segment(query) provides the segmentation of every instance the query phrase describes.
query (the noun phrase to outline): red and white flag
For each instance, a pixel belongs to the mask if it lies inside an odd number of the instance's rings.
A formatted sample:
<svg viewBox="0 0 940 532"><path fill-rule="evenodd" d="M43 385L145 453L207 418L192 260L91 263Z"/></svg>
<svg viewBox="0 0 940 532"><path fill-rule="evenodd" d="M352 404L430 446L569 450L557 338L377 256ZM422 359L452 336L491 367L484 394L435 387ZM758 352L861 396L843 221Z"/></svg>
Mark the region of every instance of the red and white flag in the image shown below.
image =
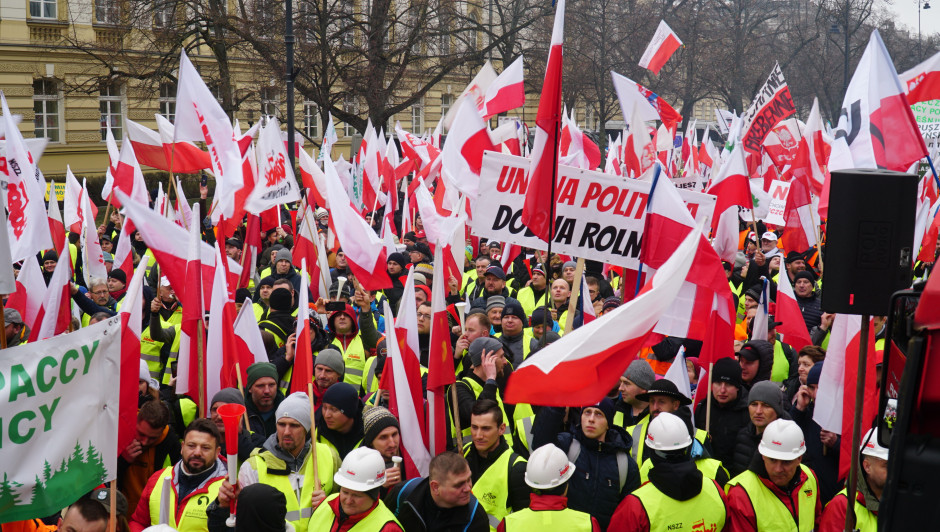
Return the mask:
<svg viewBox="0 0 940 532"><path fill-rule="evenodd" d="M699 245L700 230L690 232L635 299L588 324L566 334L559 340L542 349L537 356L528 358L510 376L504 400L510 403L526 403L553 406L580 406L594 404L605 396L613 388L633 357L627 355L639 352L659 319L676 298L689 272Z"/></svg>
<svg viewBox="0 0 940 532"><path fill-rule="evenodd" d="M663 19L662 19L653 37L640 59L639 66L647 69L658 75L661 69L673 54L683 43Z"/></svg>
<svg viewBox="0 0 940 532"><path fill-rule="evenodd" d="M792 167L794 178L803 180L815 196L821 196L825 184L829 177L827 166L831 149L832 140L827 133L819 109L818 98L814 98L814 102L804 128Z"/></svg>
<svg viewBox="0 0 940 532"><path fill-rule="evenodd" d="M64 258L58 261L47 288L44 301L37 319L37 326L31 333L30 342L47 339L67 331L71 320L70 304L71 300L71 261Z"/></svg>
<svg viewBox="0 0 940 532"><path fill-rule="evenodd" d="M142 172L137 160L132 142L122 142L118 159L110 170L113 176L113 189L108 191L109 195L116 191L120 191L138 204L150 206L150 198ZM116 206L124 206L116 193L111 199ZM102 195L106 197L103 189Z"/></svg>
<svg viewBox="0 0 940 532"><path fill-rule="evenodd" d="M788 249L806 251L817 244L817 229L815 219L812 212L812 199L808 188L803 180L795 179L791 181L784 214L785 228L782 236L787 245Z"/></svg>
<svg viewBox="0 0 940 532"><path fill-rule="evenodd" d="M251 363L269 361L255 314L251 299L246 299L235 319L233 327L238 353L238 357L241 361L241 369L243 373Z"/></svg>
<svg viewBox="0 0 940 532"><path fill-rule="evenodd" d="M35 255L31 255L23 261L19 274L16 278L16 288L15 293L11 294L6 303L6 307L15 309L19 311L25 325L29 327L31 331L38 331L39 324L37 318L44 302L47 289L41 268Z"/></svg>
<svg viewBox="0 0 940 532"><path fill-rule="evenodd" d="M543 85L536 118L536 128L531 156L529 179L525 201L520 220L540 239L547 243L554 233L555 220L550 218L556 198L552 193L557 172L558 158L557 146L560 133L561 111L564 19L565 15L565 0L558 0Z"/></svg>
<svg viewBox="0 0 940 532"><path fill-rule="evenodd" d="M783 341L793 347L797 352L805 346L812 345L810 335L798 304L792 287L790 283L788 274L784 273L778 276L776 301L775 320L782 323L775 328L782 336Z"/></svg>
<svg viewBox="0 0 940 532"><path fill-rule="evenodd" d="M473 79L465 88L447 114L442 118L430 139L433 145L440 148L440 137L443 127L449 132L453 126L460 106L464 100L469 100L475 107L481 115L485 110L486 92L489 87L498 77L491 63L487 60ZM422 132L415 131L414 134L422 134Z"/></svg>
<svg viewBox="0 0 940 532"><path fill-rule="evenodd" d="M817 390L813 419L822 429L842 435L840 458L840 479L848 472L852 440L850 436L854 419L859 348L861 337L861 315L836 314L831 330L828 348ZM875 369L877 362L875 355L875 327L871 326L869 330L867 362L863 398L862 428L870 427L878 408L878 392L875 380Z"/></svg>
<svg viewBox="0 0 940 532"><path fill-rule="evenodd" d="M277 119L272 117L267 120L267 124L261 129L256 150L258 161L258 179L244 206L249 213L258 214L273 207L300 200L300 196L293 170L287 159L284 143L281 139L280 131Z"/></svg>
<svg viewBox="0 0 940 532"><path fill-rule="evenodd" d="M136 437L138 387L135 381L140 359L143 311L143 280L151 257L144 255L130 280L119 312L122 329L121 342L120 401L118 429L118 449L123 449Z"/></svg>
<svg viewBox="0 0 940 532"><path fill-rule="evenodd" d="M445 402L447 386L455 383L453 350L450 340L450 329L445 298L446 286L446 277L444 269L443 246L438 246L434 252L434 273L431 294L431 332L429 350L427 391L428 399L428 417L429 439L431 454L435 456L446 450L448 427L448 419Z"/></svg>
<svg viewBox="0 0 940 532"><path fill-rule="evenodd" d="M182 318L178 356L176 391L180 395L188 394L200 407L204 407L208 397L205 392L206 366L200 367L199 350L205 351L205 339L204 316L206 307L211 308L211 304L206 302L203 291L199 289L207 280L211 294L213 281L215 274L214 270L206 274L201 261L200 238L199 228L195 223L190 229L183 245L187 248L183 270L187 284L175 285L169 275L171 269L160 263L162 273L168 277L175 291L179 294L182 308ZM199 213L198 204L194 206L194 213Z"/></svg>
<svg viewBox="0 0 940 532"><path fill-rule="evenodd" d="M8 232L12 261L19 261L53 246L49 230L46 208L44 201L45 181L39 177L32 158L11 114L4 93L0 91L6 144L5 159L0 156L0 174L7 183L6 200L9 217L6 226Z"/></svg>
<svg viewBox="0 0 940 532"><path fill-rule="evenodd" d="M904 89L909 105L936 99L940 99L940 53L937 53L909 70L899 75L899 79Z"/></svg>
<svg viewBox="0 0 940 532"><path fill-rule="evenodd" d="M600 164L601 156L599 147L579 128L573 116L574 110L572 109L570 116L563 114L563 125L559 145L561 158L559 164L585 169L596 170Z"/></svg>
<svg viewBox="0 0 940 532"><path fill-rule="evenodd" d="M52 242L58 246L56 250L61 257L64 252L65 246L65 228L58 201L55 195L56 184L53 180L50 184L50 199L48 203L47 216ZM9 249L8 243L6 248Z"/></svg>
<svg viewBox="0 0 940 532"><path fill-rule="evenodd" d="M500 74L486 90L485 95L485 108L484 119L488 119L500 113L515 109L524 105L525 101L524 84L524 71L523 56L521 55Z"/></svg>
<svg viewBox="0 0 940 532"><path fill-rule="evenodd" d="M119 269L125 272L126 276L131 277L134 272L131 235L135 229L133 222L129 219L125 219L125 222L122 226L120 231L117 245L114 249L114 261L111 269Z"/></svg>
<svg viewBox="0 0 940 532"><path fill-rule="evenodd" d="M146 127L132 120L126 119L126 140L132 143L139 163L154 168L169 172L182 173L196 173L203 168L184 168L185 161L182 152L177 160L171 135L168 147L161 138L161 134ZM205 162L209 164L208 155L201 151L205 156ZM192 148L199 151L193 144L186 142Z"/></svg>
<svg viewBox="0 0 940 532"><path fill-rule="evenodd" d="M155 114L155 119L158 126L159 138L162 147L167 168L172 167L172 173L197 173L203 169L212 169L212 163L207 152L203 151L190 141L174 140L175 134L175 126L168 120L160 114Z"/></svg>
<svg viewBox="0 0 940 532"><path fill-rule="evenodd" d="M292 257L294 265L301 268L301 272L305 273L311 281L311 292L314 300L328 296L328 285L324 286L324 274L321 269L321 262L319 258L319 249L322 245L316 229L316 223L312 206L306 205L297 222L297 227L295 243L292 253Z"/></svg>
<svg viewBox="0 0 940 532"><path fill-rule="evenodd" d="M484 150L495 151L496 149L491 140L488 127L472 101L466 99L461 102L452 127L448 133L447 140L441 153L442 166L451 179L451 183L460 191L473 198L478 196L479 178Z"/></svg>
<svg viewBox="0 0 940 532"><path fill-rule="evenodd" d="M176 101L175 142L180 140L201 141L206 143L213 172L217 181L212 212L212 221L217 222L220 217L231 218L235 215L235 194L243 187L242 164L242 153L236 141L229 118L204 82L186 54L181 52Z"/></svg>
<svg viewBox="0 0 940 532"><path fill-rule="evenodd" d="M87 181L83 181L83 186L81 199L82 205L81 213L83 227L80 240L83 263L83 275L87 286L91 287L94 280L101 281L107 280L108 274L103 255L92 209L87 186Z"/></svg>
<svg viewBox="0 0 940 532"><path fill-rule="evenodd" d="M247 378L246 367L255 361L253 356L240 359L242 352L237 347L237 342L234 331L234 324L236 317L235 302L229 298L228 286L224 268L218 267L214 272L212 288L213 292L212 303L210 310L205 354L206 366L206 397L211 398L221 389L230 387L238 388L238 379L236 375L236 363L239 362L239 368L242 372L241 379L244 383ZM221 264L224 256L217 241L215 248L217 264Z"/></svg>
<svg viewBox="0 0 940 532"><path fill-rule="evenodd" d="M67 164L64 185L64 193L63 204L64 208L63 217L63 224L70 231L74 233L81 233L81 216L79 211L81 210L81 196L83 191L82 186L77 180L70 168ZM104 193L102 197L108 197ZM94 216L97 217L97 211Z"/></svg>
<svg viewBox="0 0 940 532"><path fill-rule="evenodd" d="M726 211L738 216L738 207L753 209L753 204L745 157L745 150L738 146L731 152L729 160L724 163L709 185L705 192L716 196L715 216L712 220L712 230L717 231L719 227L719 219ZM737 226L734 231L737 236ZM723 253L722 258L727 259Z"/></svg>
<svg viewBox="0 0 940 532"><path fill-rule="evenodd" d="M308 385L313 382L314 374L314 362L311 348L308 295L308 277L303 273L307 268L307 258L302 258L301 263L301 282L298 294L298 312L295 331L296 338L295 349L295 355L290 387L290 393L301 392L308 393Z"/></svg>
<svg viewBox="0 0 940 532"><path fill-rule="evenodd" d="M376 233L353 206L343 188L333 163L329 158L324 160L325 172L326 198L330 212L329 224L342 246L349 265L362 287L367 290L378 290L392 286L386 270L387 256L383 243Z"/></svg>
<svg viewBox="0 0 940 532"><path fill-rule="evenodd" d="M926 156L927 149L889 54L877 30L873 30L868 44L848 86L835 136L845 141L848 146L854 168L879 168L903 172L914 162ZM838 166L830 164L830 169L842 169L848 167L843 163Z"/></svg>

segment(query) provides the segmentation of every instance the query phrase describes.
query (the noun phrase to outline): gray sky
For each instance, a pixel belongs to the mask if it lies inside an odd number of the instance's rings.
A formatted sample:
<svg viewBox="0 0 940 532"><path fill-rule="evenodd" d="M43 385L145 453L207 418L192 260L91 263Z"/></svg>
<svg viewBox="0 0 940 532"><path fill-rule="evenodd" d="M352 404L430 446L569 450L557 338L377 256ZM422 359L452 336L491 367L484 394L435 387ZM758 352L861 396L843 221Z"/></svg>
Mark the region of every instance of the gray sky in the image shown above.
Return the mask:
<svg viewBox="0 0 940 532"><path fill-rule="evenodd" d="M888 8L896 14L899 25L905 26L916 36L918 24L918 4L917 0L895 0ZM936 33L940 24L940 0L930 3L930 9L925 10L921 9L921 29L922 35L926 35Z"/></svg>

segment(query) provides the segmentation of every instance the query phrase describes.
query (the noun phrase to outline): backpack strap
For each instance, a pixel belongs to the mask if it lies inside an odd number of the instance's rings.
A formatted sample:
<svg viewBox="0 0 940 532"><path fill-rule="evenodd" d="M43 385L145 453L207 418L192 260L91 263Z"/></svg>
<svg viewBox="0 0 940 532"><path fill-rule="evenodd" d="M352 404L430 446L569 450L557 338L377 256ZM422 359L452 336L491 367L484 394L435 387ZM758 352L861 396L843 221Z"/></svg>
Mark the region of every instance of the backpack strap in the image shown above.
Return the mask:
<svg viewBox="0 0 940 532"><path fill-rule="evenodd" d="M619 484L621 493L626 483L629 467L629 461L627 453L623 451L618 451L616 455L619 477Z"/></svg>
<svg viewBox="0 0 940 532"><path fill-rule="evenodd" d="M403 497L407 498L413 492L417 485L416 482L422 480L422 478L414 478L407 481L406 482L399 491L398 495L396 498L395 512L396 519L399 515L401 505L401 501Z"/></svg>
<svg viewBox="0 0 940 532"><path fill-rule="evenodd" d="M476 497L471 494L471 504L470 513L467 525L464 527L463 532L467 532L472 523L475 513L479 505L479 502Z"/></svg>
<svg viewBox="0 0 940 532"><path fill-rule="evenodd" d="M576 463L581 451L581 445L577 438L572 438L572 440L567 453L568 460L572 463Z"/></svg>

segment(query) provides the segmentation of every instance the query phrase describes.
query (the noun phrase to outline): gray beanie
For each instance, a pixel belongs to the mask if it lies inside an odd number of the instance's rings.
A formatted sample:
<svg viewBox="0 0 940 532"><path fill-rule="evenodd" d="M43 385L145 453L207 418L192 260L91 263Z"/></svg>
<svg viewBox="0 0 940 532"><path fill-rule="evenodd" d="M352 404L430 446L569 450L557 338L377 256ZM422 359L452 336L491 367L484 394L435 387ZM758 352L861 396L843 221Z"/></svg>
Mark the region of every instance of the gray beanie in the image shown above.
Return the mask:
<svg viewBox="0 0 940 532"><path fill-rule="evenodd" d="M577 263L574 261L566 261L563 265L563 269L571 267L571 268L575 268L577 267Z"/></svg>
<svg viewBox="0 0 940 532"><path fill-rule="evenodd" d="M486 308L487 312L493 308L499 307L500 308L504 308L506 303L506 297L499 295L495 295L489 297L486 301Z"/></svg>
<svg viewBox="0 0 940 532"><path fill-rule="evenodd" d="M629 380L644 390L649 390L656 378L655 373L649 363L644 359L637 359L632 361L622 376Z"/></svg>
<svg viewBox="0 0 940 532"><path fill-rule="evenodd" d="M245 404L243 395L237 388L223 388L214 395L211 400L210 405L220 402L226 404L236 403L244 406Z"/></svg>
<svg viewBox="0 0 940 532"><path fill-rule="evenodd" d="M748 404L756 401L760 401L765 403L773 408L779 418L789 419L789 414L784 410L783 394L778 384L770 381L762 381L753 385L747 397Z"/></svg>
<svg viewBox="0 0 940 532"><path fill-rule="evenodd" d="M333 348L325 348L319 352L314 361L314 365L323 365L328 367L337 373L341 379L344 377L345 369L345 364L342 354L337 350Z"/></svg>
<svg viewBox="0 0 940 532"><path fill-rule="evenodd" d="M303 426L305 430L309 432L311 426L310 407L309 397L303 392L295 392L283 400L276 410L275 419L276 421L286 417L294 419Z"/></svg>
<svg viewBox="0 0 940 532"><path fill-rule="evenodd" d="M497 351L503 349L503 345L498 339L490 337L481 337L473 340L468 349L471 359L471 365L474 367L479 367L482 363L483 351Z"/></svg>
<svg viewBox="0 0 940 532"><path fill-rule="evenodd" d="M275 263L282 260L286 260L292 263L292 255L289 249L284 248L278 251L275 257Z"/></svg>

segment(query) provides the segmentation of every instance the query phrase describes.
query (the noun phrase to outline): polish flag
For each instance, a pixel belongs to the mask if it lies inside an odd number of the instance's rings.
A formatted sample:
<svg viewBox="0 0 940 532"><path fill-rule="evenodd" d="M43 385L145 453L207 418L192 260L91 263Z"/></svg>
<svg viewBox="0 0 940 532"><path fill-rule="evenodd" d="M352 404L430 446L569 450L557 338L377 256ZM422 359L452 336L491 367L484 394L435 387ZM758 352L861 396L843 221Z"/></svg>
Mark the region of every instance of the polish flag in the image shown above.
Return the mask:
<svg viewBox="0 0 940 532"><path fill-rule="evenodd" d="M138 204L150 206L150 198L142 172L137 160L132 142L122 142L118 159L111 169L113 177L113 191L119 191ZM117 193L112 199L116 206L123 206Z"/></svg>
<svg viewBox="0 0 940 532"><path fill-rule="evenodd" d="M940 216L937 214L940 213L940 201L931 206L927 216L927 221L923 224L927 227L924 233L916 260L929 263L935 261L937 249L937 240L940 235Z"/></svg>
<svg viewBox="0 0 940 532"><path fill-rule="evenodd" d="M421 139L415 135L402 129L397 123L395 130L405 157L410 160L415 161L417 171L431 164L442 151L430 143Z"/></svg>
<svg viewBox="0 0 940 532"><path fill-rule="evenodd" d="M81 198L82 208L80 212L83 227L80 240L83 262L83 274L86 286L91 287L94 280L107 280L108 274L105 263L91 207L87 185L87 181L83 181L83 186Z"/></svg>
<svg viewBox="0 0 940 532"><path fill-rule="evenodd" d="M662 19L652 39L640 59L639 66L647 69L658 75L661 69L673 54L683 43L665 21Z"/></svg>
<svg viewBox="0 0 940 532"><path fill-rule="evenodd" d="M899 77L907 97L908 103L912 105L918 103L936 99L940 99L940 53L937 53L909 70L899 75Z"/></svg>
<svg viewBox="0 0 940 532"><path fill-rule="evenodd" d="M5 159L0 158L0 178L7 182L6 201L9 214L7 226L12 261L21 261L32 255L53 247L44 200L44 179L37 179L36 167L10 111L5 97L0 90L0 103L2 107L6 144Z"/></svg>
<svg viewBox="0 0 940 532"><path fill-rule="evenodd" d="M19 274L16 278L16 288L15 293L11 294L6 303L6 307L16 309L20 314L24 323L33 331L38 331L39 324L37 320L44 301L47 289L43 275L36 255L31 255L23 261ZM66 236L62 235L63 241Z"/></svg>
<svg viewBox="0 0 940 532"><path fill-rule="evenodd" d="M80 213L81 205L82 185L78 182L67 163L64 187L64 201L63 224L70 231L78 234L81 230L81 220ZM97 217L97 210L94 215ZM117 159L114 160L116 165Z"/></svg>
<svg viewBox="0 0 940 532"><path fill-rule="evenodd" d="M906 171L911 164L927 155L927 149L889 54L877 30L873 30L867 47L848 86L843 104L836 137L844 138L851 153L852 165L856 168L880 168L901 172Z"/></svg>
<svg viewBox="0 0 940 532"><path fill-rule="evenodd" d="M775 319L782 323L775 328L782 336L783 341L793 347L797 352L805 346L812 345L811 339L788 276L785 272L778 276L776 302Z"/></svg>
<svg viewBox="0 0 940 532"><path fill-rule="evenodd" d="M371 212L376 204L384 204L384 196L381 192L382 179L381 174L381 165L380 136L369 120L356 160L357 164L362 170L362 201L365 209Z"/></svg>
<svg viewBox="0 0 940 532"><path fill-rule="evenodd" d="M158 128L159 141L164 154L163 158L167 167L166 172L172 167L172 173L198 173L201 169L212 169L212 163L208 153L200 149L193 143L188 141L174 140L175 134L175 126L168 120L160 114L155 114L155 118ZM155 155L154 162L159 162Z"/></svg>
<svg viewBox="0 0 940 532"><path fill-rule="evenodd" d="M333 161L326 159L324 163L325 169L325 195L331 215L329 221L330 226L342 245L349 265L364 289L369 290L378 290L392 286L386 270L387 256L382 241L354 207L343 189Z"/></svg>
<svg viewBox="0 0 940 532"><path fill-rule="evenodd" d="M821 196L825 184L829 177L829 172L827 166L831 149L832 140L827 133L819 109L818 98L814 98L814 102L802 134L795 158L792 164L794 177L804 181L814 195Z"/></svg>
<svg viewBox="0 0 940 532"><path fill-rule="evenodd" d="M106 130L105 141L106 148L109 156L109 166L106 168L105 181L102 187L101 194L102 199L108 200L118 207L121 207L112 196L112 192L114 184L114 178L113 174L118 162L120 158L120 150L116 142L109 124L107 122L105 125ZM68 219L68 212L66 212L65 218ZM66 211L68 211L68 205L66 205Z"/></svg>
<svg viewBox="0 0 940 532"><path fill-rule="evenodd" d="M205 272L201 260L200 237L200 228L195 223L188 232L187 238L183 242L187 249L185 265L182 269L188 284L182 285L174 285L169 269L161 263L161 268L180 297L182 309L176 390L179 395L189 395L203 411L208 412L207 403L209 397L206 393L206 342L204 321L205 309L212 306L199 288L208 282L211 296L215 271ZM203 353L203 364L200 368L199 351ZM194 206L194 213L199 213L198 204ZM213 262L216 257L213 249ZM161 262L158 254L156 259Z"/></svg>
<svg viewBox="0 0 940 532"><path fill-rule="evenodd" d="M311 194L316 205L324 207L327 203L324 197L325 189L325 177L317 162L315 162L311 156L304 151L298 152L298 164L300 169L302 185Z"/></svg>
<svg viewBox="0 0 940 532"><path fill-rule="evenodd" d="M523 72L524 68L522 54L515 61L500 74L486 90L485 95L485 107L484 119L486 120L500 113L515 109L524 105L525 101Z"/></svg>
<svg viewBox="0 0 940 532"><path fill-rule="evenodd" d="M122 451L136 437L138 385L137 380L141 350L143 289L144 277L151 257L144 255L130 280L119 314L123 332L121 336L121 358L117 448Z"/></svg>
<svg viewBox="0 0 940 532"><path fill-rule="evenodd" d="M319 256L320 239L316 230L316 223L312 206L306 205L301 217L297 222L297 227L295 243L292 253L293 265L300 267L302 273L309 277L312 283L311 290L314 300L328 296L328 285L324 286L324 273L321 268L321 263Z"/></svg>
<svg viewBox="0 0 940 532"><path fill-rule="evenodd" d="M622 149L622 136L619 133L615 139L608 138L608 151L605 160L604 173L620 176L624 175L623 174L620 157Z"/></svg>
<svg viewBox="0 0 940 532"><path fill-rule="evenodd" d="M223 388L239 388L236 367L241 370L241 382L245 382L247 378L246 368L255 361L255 357L239 349L234 330L236 315L235 303L229 296L225 268L215 268L213 279L213 291L212 306L210 310L206 346L206 397L210 398ZM224 256L218 242L215 244L217 264L221 264Z"/></svg>
<svg viewBox="0 0 940 532"><path fill-rule="evenodd" d="M489 136L489 129L472 101L466 99L461 102L453 124L448 134L446 142L441 152L442 167L453 179L452 184L463 193L473 198L478 196L479 178L484 150L495 151L496 149Z"/></svg>
<svg viewBox="0 0 940 532"><path fill-rule="evenodd" d="M731 151L730 159L722 167L707 188L706 193L717 196L715 213L722 213L729 209L734 209L736 213L738 206L753 210L753 205L744 152L743 148ZM712 230L717 229L717 219L712 220Z"/></svg>
<svg viewBox="0 0 940 532"><path fill-rule="evenodd" d="M132 221L128 218L126 218L120 232L117 245L114 249L113 257L114 259L112 270L119 269L125 272L127 278L133 277L134 272L133 257L132 250L131 235L136 229Z"/></svg>
<svg viewBox="0 0 940 532"><path fill-rule="evenodd" d="M817 230L812 211L812 198L804 180L795 179L791 181L784 214L785 227L782 237L786 243L788 249L806 251L817 244Z"/></svg>
<svg viewBox="0 0 940 532"><path fill-rule="evenodd" d="M566 334L559 340L542 349L537 356L528 358L510 376L504 400L510 403L524 403L554 406L581 406L598 402L613 388L633 357L624 355L639 352L659 319L677 297L695 259L701 237L700 231L690 231L671 257L665 262L635 299L590 323Z"/></svg>
<svg viewBox="0 0 940 532"><path fill-rule="evenodd" d="M243 383L245 380L247 367L253 363L269 361L255 314L251 299L246 299L235 319L233 327L236 341L235 347L238 351L238 357L243 375Z"/></svg>
<svg viewBox="0 0 940 532"><path fill-rule="evenodd" d="M448 429L446 405L445 401L447 386L452 385L456 382L454 367L453 350L450 339L450 329L445 298L446 284L444 265L443 246L438 246L434 252L434 273L431 294L431 307L432 317L427 388L428 400L428 419L430 450L434 456L446 450Z"/></svg>
<svg viewBox="0 0 940 532"><path fill-rule="evenodd" d="M212 219L216 224L221 217L232 218L235 214L235 195L243 187L242 164L242 153L236 141L229 118L204 82L186 54L181 52L176 101L176 126L174 143L181 140L205 142L217 183L212 212Z"/></svg>
<svg viewBox="0 0 940 532"><path fill-rule="evenodd" d="M655 146L645 123L639 114L635 113L630 116L630 129L624 147L624 162L627 174L634 178L638 178L642 175L655 163Z"/></svg>
<svg viewBox="0 0 940 532"><path fill-rule="evenodd" d="M594 170L600 165L600 149L577 125L573 115L573 109L570 116L566 116L563 112L563 125L559 144L561 159L558 163L578 168Z"/></svg>
<svg viewBox="0 0 940 532"><path fill-rule="evenodd" d="M859 348L861 337L861 315L836 314L831 330L825 363L820 376L813 419L822 429L842 435L840 453L839 478L844 478L848 472L852 441L851 435L854 418ZM878 392L875 380L875 368L877 361L875 355L875 327L870 325L869 330L867 362L863 396L862 428L870 427L878 408Z"/></svg>
<svg viewBox="0 0 940 532"><path fill-rule="evenodd" d="M597 318L590 295L588 286L586 282L586 276L581 276L581 286L578 300L576 306L577 314L574 319L572 327L576 329L593 321Z"/></svg>
<svg viewBox="0 0 940 532"><path fill-rule="evenodd" d="M58 245L56 251L61 257L64 252L65 246L65 228L58 202L53 192L51 192L47 213L49 228L52 238L53 243ZM55 182L52 180L50 190L55 191Z"/></svg>
<svg viewBox="0 0 940 532"><path fill-rule="evenodd" d="M556 199L552 194L553 184L557 173L558 159L557 147L561 118L563 44L565 0L559 0L557 4L549 52L539 105L536 118L536 126L526 198L520 220L542 241L548 242L554 232L555 220L550 219Z"/></svg>
<svg viewBox="0 0 940 532"><path fill-rule="evenodd" d="M486 92L489 87L498 77L491 63L488 59L475 76L456 100L448 112L439 122L428 140L435 146L441 148L440 139L443 128L451 130L456 121L456 116L464 100L470 101L481 115L485 110Z"/></svg>
<svg viewBox="0 0 940 532"><path fill-rule="evenodd" d="M31 333L29 342L47 339L67 331L71 320L70 304L71 300L71 286L70 282L72 276L70 260L59 260L56 266L45 293L45 298L41 309L37 317L37 326Z"/></svg>
<svg viewBox="0 0 940 532"><path fill-rule="evenodd" d="M259 214L266 210L280 206L281 204L294 202L300 200L300 195L296 180L285 150L284 144L281 139L279 124L275 118L269 118L260 133L257 146L258 166L258 179L244 205L245 210L253 214Z"/></svg>
<svg viewBox="0 0 940 532"><path fill-rule="evenodd" d="M188 271L190 259L189 244L191 230L199 231L201 224L193 224L189 232L146 207L133 202L124 202L124 211L128 219L132 221L160 266L162 275L166 276L177 294L184 294L189 286L202 284L203 298L207 307L211 308L212 294L212 283L216 262L215 253L212 246L197 239L199 256L201 258L202 272L199 278L192 276ZM243 268L231 258L225 257L227 261L227 279L229 284L235 286ZM193 213L195 219L199 219L199 213L195 203ZM115 195L120 199L128 199L119 191ZM121 241L128 240L122 236Z"/></svg>
<svg viewBox="0 0 940 532"><path fill-rule="evenodd" d="M210 167L210 162L207 154L198 149L195 145L189 142L181 142L174 144L171 135L168 141L164 141L161 134L131 120L126 120L127 128L127 135L126 139L132 143L139 163L153 168L176 173L197 173L201 169ZM188 154L184 154L184 150L191 153L198 152L206 166L195 167L188 159ZM161 115L157 120L164 119ZM184 144L187 148L180 146Z"/></svg>
<svg viewBox="0 0 940 532"><path fill-rule="evenodd" d="M313 390L308 390L308 386L312 384L314 375L314 362L311 348L309 314L308 294L309 289L307 276L301 273L301 284L298 293L298 313L295 331L296 338L294 363L291 378L290 393L300 392L309 393ZM307 271L307 260L305 256L301 261L301 271Z"/></svg>

